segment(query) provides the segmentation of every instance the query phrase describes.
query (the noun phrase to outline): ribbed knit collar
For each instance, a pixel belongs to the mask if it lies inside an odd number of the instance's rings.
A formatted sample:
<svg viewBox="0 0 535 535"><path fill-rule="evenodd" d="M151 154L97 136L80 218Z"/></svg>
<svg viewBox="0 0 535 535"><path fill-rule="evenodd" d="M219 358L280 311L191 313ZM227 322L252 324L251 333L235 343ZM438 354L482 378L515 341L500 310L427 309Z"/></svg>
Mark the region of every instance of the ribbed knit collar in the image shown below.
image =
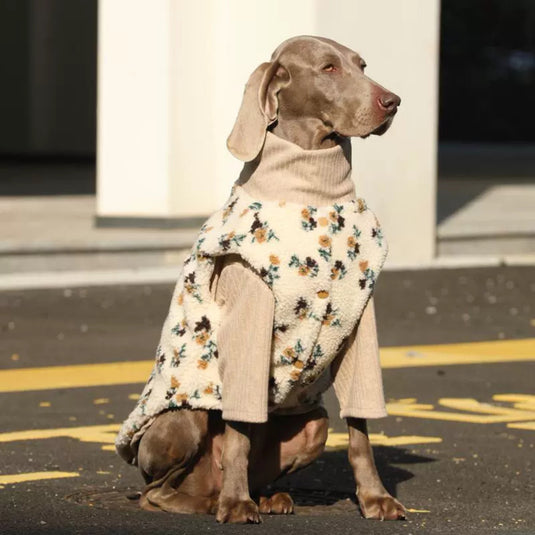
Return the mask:
<svg viewBox="0 0 535 535"><path fill-rule="evenodd" d="M268 200L278 200L317 206L349 201L355 199L355 188L351 176L351 145L349 139L344 139L342 144L328 149L306 150L267 131L265 143L262 151L256 159L245 164L237 183L253 198Z"/></svg>

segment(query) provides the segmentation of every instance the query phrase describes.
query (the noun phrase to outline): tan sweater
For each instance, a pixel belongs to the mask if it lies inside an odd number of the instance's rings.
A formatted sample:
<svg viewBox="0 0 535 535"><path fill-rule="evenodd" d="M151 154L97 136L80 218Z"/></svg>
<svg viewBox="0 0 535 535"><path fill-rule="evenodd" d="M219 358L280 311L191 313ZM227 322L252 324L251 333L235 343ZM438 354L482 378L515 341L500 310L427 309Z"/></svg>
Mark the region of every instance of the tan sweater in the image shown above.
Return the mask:
<svg viewBox="0 0 535 535"><path fill-rule="evenodd" d="M226 420L261 422L266 420L268 409L268 389L271 346L273 331L274 297L271 291L262 280L238 255L228 255L219 260L211 288L216 301L225 308L218 341L221 377L224 385L223 416ZM351 179L350 148L349 142L343 146L344 151L322 150L306 151L269 133L260 159L246 164L237 183L250 195L259 200L275 200L315 205L324 205L355 199L355 188ZM333 381L341 409L341 417L377 418L386 416L378 348L373 301L370 300L357 326L327 374L320 380Z"/></svg>

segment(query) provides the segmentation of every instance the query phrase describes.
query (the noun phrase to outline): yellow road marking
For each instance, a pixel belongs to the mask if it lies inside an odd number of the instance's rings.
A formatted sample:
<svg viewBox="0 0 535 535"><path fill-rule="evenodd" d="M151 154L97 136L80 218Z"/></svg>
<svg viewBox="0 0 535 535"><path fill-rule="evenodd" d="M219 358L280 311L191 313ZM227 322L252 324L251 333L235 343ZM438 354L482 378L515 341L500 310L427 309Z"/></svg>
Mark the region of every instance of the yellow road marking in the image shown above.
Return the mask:
<svg viewBox="0 0 535 535"><path fill-rule="evenodd" d="M486 363L516 362L527 361L535 361L535 338L528 339L496 341L488 342L480 342L460 344L451 344L381 348L381 364L383 368L395 368L433 366L460 365Z"/></svg>
<svg viewBox="0 0 535 535"><path fill-rule="evenodd" d="M396 436L390 437L383 434L374 434L369 434L370 441L373 445L392 446L400 446L420 444L438 443L442 442L442 438L438 437L420 436ZM327 438L326 447L327 451L333 451L347 449L349 440L348 433L344 433L334 432L330 430Z"/></svg>
<svg viewBox="0 0 535 535"><path fill-rule="evenodd" d="M535 431L535 420L533 421L524 422L516 423L511 423L506 426L509 428L519 429L526 430Z"/></svg>
<svg viewBox="0 0 535 535"><path fill-rule="evenodd" d="M98 386L145 383L154 361L131 361L107 363L4 370L0 371L0 393ZM381 349L381 363L384 368L396 368L510 362L535 361L535 339L530 339L427 346L414 346L385 348Z"/></svg>
<svg viewBox="0 0 535 535"><path fill-rule="evenodd" d="M121 362L66 366L14 369L0 371L0 393L55 389L128 384L145 382L151 369L152 361L137 361L133 362Z"/></svg>
<svg viewBox="0 0 535 535"><path fill-rule="evenodd" d="M6 442L47 439L52 438L64 437L76 439L82 442L93 442L107 444L114 444L115 435L120 428L120 424L103 425L78 427L19 431L3 433L0 433L0 442Z"/></svg>
<svg viewBox="0 0 535 535"><path fill-rule="evenodd" d="M535 419L535 396L507 394L493 396L496 401L503 401L516 402L513 407L503 407L480 402L470 398L440 398L438 404L447 408L467 412L451 412L436 410L433 405L425 404L419 404L411 400L407 401L400 401L387 403L387 410L390 415L449 421L485 424L518 422ZM521 424L516 424L514 428L532 429L528 422ZM511 423L508 427L513 427Z"/></svg>
<svg viewBox="0 0 535 535"><path fill-rule="evenodd" d="M0 484L4 485L11 484L34 481L51 479L66 478L79 477L79 472L67 472L51 471L49 472L36 472L5 475L0 474Z"/></svg>

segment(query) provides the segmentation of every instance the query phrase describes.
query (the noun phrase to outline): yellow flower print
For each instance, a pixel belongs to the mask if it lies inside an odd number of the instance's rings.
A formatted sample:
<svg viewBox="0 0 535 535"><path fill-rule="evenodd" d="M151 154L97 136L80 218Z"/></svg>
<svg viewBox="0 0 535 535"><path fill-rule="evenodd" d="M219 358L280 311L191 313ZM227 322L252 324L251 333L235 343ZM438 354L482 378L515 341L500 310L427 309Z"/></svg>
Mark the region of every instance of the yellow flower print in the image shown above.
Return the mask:
<svg viewBox="0 0 535 535"><path fill-rule="evenodd" d="M331 243L331 238L326 235L321 235L318 240L321 247L330 247Z"/></svg>

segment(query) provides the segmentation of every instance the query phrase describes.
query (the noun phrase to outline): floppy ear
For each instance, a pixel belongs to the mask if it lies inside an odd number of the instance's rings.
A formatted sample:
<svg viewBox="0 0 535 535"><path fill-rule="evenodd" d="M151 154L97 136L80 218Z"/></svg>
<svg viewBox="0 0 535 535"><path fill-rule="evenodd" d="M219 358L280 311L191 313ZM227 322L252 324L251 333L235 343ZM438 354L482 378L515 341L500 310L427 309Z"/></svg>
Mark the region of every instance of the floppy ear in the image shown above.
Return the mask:
<svg viewBox="0 0 535 535"><path fill-rule="evenodd" d="M243 161L251 161L258 155L264 145L267 127L277 119L278 103L277 95L281 88L289 83L289 73L278 63L278 61L262 63L251 75L246 85L241 106L232 131L227 140L227 146L230 152L237 158Z"/></svg>

